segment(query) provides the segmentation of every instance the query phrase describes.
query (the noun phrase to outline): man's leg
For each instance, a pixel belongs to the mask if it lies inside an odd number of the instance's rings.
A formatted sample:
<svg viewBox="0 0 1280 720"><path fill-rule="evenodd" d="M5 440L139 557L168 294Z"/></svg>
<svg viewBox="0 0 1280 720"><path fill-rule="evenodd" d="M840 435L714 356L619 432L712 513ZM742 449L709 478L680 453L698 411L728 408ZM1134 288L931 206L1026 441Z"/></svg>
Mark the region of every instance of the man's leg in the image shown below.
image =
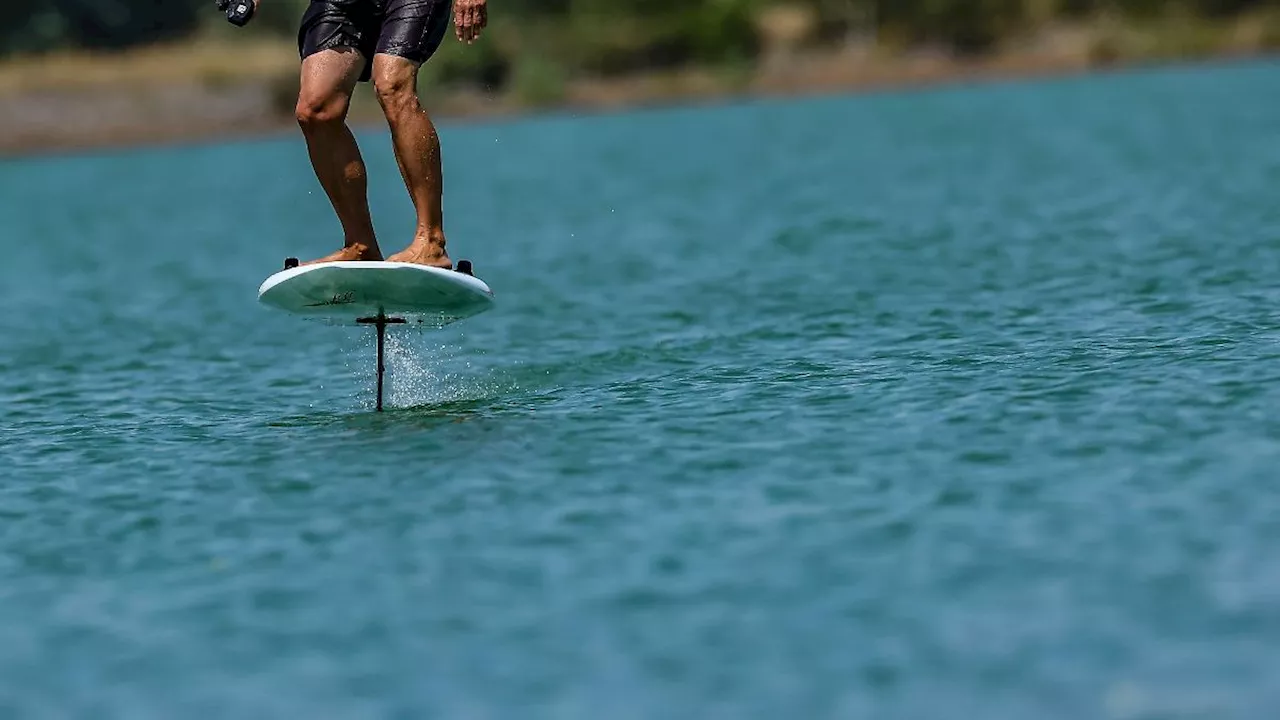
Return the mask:
<svg viewBox="0 0 1280 720"><path fill-rule="evenodd" d="M387 118L397 162L416 211L417 224L413 241L406 249L388 258L392 261L407 262L448 268L453 266L447 254L442 215L442 171L440 143L435 126L419 101L416 86L419 63L402 57L386 54L376 54L373 65L373 78L377 96Z"/></svg>
<svg viewBox="0 0 1280 720"><path fill-rule="evenodd" d="M356 49L342 47L320 51L306 57L302 62L301 89L297 106L297 119L305 138L313 168L341 223L344 233L344 247L333 254L312 262L347 260L382 260L382 255L377 242L367 200L367 180L366 169L354 137L346 122L352 94L366 63L365 59Z"/></svg>

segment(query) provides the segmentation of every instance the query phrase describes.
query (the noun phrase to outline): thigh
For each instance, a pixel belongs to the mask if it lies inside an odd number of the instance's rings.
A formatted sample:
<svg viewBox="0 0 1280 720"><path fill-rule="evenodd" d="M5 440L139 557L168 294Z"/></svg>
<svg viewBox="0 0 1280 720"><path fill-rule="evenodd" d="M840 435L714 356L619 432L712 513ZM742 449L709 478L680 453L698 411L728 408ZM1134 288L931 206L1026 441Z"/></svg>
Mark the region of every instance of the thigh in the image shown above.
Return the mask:
<svg viewBox="0 0 1280 720"><path fill-rule="evenodd" d="M447 31L452 7L450 0L387 0L381 32L374 52L400 57L416 64L421 64L430 58L439 47Z"/></svg>
<svg viewBox="0 0 1280 720"><path fill-rule="evenodd" d="M344 113L356 86L360 79L369 76L371 64L353 47L337 47L317 51L307 56L302 62L299 106L315 112Z"/></svg>
<svg viewBox="0 0 1280 720"><path fill-rule="evenodd" d="M299 53L305 64L315 55L338 49L351 49L359 53L365 61L357 80L364 81L369 80L371 63L379 37L379 14L375 0L311 0L301 22L298 37Z"/></svg>

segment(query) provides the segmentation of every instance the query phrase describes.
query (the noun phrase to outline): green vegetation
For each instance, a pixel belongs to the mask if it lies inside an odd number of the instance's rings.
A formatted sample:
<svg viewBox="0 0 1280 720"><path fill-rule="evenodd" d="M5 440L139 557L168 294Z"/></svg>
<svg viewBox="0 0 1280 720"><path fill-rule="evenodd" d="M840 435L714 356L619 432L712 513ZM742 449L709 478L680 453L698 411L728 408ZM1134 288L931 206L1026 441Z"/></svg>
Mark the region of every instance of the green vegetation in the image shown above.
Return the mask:
<svg viewBox="0 0 1280 720"><path fill-rule="evenodd" d="M1280 0L697 0L648 0L642 4L617 0L491 0L489 32L479 45L468 47L450 40L426 72L439 86L509 92L531 104L553 103L574 78L602 78L690 67L740 69L773 52L838 47L874 39L875 47L899 53L925 48L963 58L990 55L1047 28L1088 23L1092 28L1090 54L1099 62L1130 58L1188 57L1230 51L1242 43L1238 19L1253 18L1252 49L1264 49L1280 40ZM111 50L197 38L295 41L297 21L308 0L263 0L259 16L245 31L230 27L210 0L49 0L14 3L0 29L0 57L18 54L28 56L68 49Z"/></svg>

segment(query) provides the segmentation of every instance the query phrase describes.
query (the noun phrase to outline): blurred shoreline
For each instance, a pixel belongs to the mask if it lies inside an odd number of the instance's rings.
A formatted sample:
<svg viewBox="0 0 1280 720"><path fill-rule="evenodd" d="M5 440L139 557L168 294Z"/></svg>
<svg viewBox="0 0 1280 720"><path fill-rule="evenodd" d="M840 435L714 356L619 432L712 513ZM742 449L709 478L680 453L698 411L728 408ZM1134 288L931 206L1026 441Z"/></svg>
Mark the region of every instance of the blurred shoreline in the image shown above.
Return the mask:
<svg viewBox="0 0 1280 720"><path fill-rule="evenodd" d="M189 43L136 49L112 55L69 53L0 62L0 158L266 136L297 131L291 114L297 90L297 55L292 44L275 41L251 44ZM603 79L576 79L565 82L552 97L530 99L530 93L437 86L426 72L420 86L425 106L442 126L475 119L489 120L545 113L594 113L660 106L708 104L738 99L859 93L949 84L1074 75L1143 66L1267 57L1268 45L1243 37L1204 52L1171 51L1156 55L1099 53L1097 37L1079 29L1061 28L980 58L961 58L927 49L891 54L873 44L848 43L838 48L812 49L786 48L739 67L695 67ZM369 86L361 84L352 107L351 124L360 129L382 128L382 118Z"/></svg>

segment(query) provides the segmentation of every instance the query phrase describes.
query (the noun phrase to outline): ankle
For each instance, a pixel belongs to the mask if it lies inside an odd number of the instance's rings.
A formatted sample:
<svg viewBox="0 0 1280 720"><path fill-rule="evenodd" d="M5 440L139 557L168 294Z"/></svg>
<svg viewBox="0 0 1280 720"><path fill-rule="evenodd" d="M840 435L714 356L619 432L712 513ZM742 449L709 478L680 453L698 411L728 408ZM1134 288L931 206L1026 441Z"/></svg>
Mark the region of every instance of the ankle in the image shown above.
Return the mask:
<svg viewBox="0 0 1280 720"><path fill-rule="evenodd" d="M358 254L362 256L378 252L378 245L376 241L354 240L349 239L344 242L344 250L353 253Z"/></svg>
<svg viewBox="0 0 1280 720"><path fill-rule="evenodd" d="M446 239L442 229L420 230L414 236L413 244L418 245L443 249L446 244Z"/></svg>

